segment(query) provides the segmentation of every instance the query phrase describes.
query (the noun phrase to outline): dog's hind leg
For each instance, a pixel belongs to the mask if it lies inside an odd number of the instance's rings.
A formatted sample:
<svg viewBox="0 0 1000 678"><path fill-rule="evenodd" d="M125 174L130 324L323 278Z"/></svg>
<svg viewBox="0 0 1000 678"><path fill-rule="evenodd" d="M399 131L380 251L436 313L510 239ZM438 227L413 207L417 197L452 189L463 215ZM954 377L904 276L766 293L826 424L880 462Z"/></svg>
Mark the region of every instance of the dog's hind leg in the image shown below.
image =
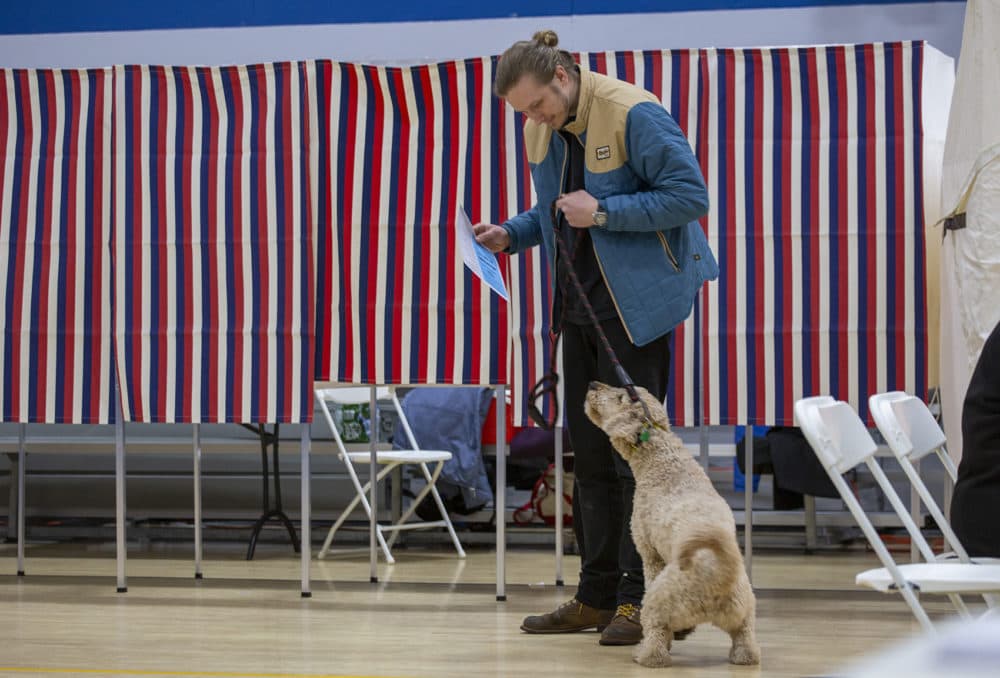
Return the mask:
<svg viewBox="0 0 1000 678"><path fill-rule="evenodd" d="M670 631L661 626L652 626L647 622L646 615L641 618L643 630L643 637L633 654L634 661L640 665L653 668L658 667L666 667L672 665L672 659L669 652ZM646 611L644 607L643 615Z"/></svg>
<svg viewBox="0 0 1000 678"><path fill-rule="evenodd" d="M760 663L760 649L755 637L754 616L752 610L739 626L733 629L726 629L730 635L732 642L729 658L730 663L738 665L756 665Z"/></svg>

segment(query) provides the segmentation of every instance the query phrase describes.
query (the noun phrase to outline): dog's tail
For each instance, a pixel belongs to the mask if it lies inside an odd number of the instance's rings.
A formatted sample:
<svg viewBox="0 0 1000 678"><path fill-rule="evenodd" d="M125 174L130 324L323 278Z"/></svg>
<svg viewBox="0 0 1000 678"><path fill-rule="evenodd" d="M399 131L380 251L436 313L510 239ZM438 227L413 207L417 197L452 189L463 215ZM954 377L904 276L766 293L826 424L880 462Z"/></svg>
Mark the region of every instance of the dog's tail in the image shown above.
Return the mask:
<svg viewBox="0 0 1000 678"><path fill-rule="evenodd" d="M710 550L716 555L719 565L718 575L720 584L724 586L732 586L743 567L742 555L736 543L734 536L722 527L705 527L697 530L686 539L680 549L677 561L680 570L689 570L694 564L694 557L697 552L704 549Z"/></svg>

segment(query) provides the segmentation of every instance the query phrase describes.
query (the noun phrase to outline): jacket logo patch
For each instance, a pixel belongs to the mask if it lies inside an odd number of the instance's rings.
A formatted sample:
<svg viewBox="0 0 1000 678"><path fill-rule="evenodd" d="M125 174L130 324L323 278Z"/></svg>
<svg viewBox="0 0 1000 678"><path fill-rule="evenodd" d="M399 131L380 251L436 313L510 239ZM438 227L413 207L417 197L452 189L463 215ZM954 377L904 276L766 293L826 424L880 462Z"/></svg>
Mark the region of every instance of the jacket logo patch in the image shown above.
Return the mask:
<svg viewBox="0 0 1000 678"><path fill-rule="evenodd" d="M596 149L596 156L597 160L605 160L610 159L611 155L611 151L610 146L602 146L597 148Z"/></svg>

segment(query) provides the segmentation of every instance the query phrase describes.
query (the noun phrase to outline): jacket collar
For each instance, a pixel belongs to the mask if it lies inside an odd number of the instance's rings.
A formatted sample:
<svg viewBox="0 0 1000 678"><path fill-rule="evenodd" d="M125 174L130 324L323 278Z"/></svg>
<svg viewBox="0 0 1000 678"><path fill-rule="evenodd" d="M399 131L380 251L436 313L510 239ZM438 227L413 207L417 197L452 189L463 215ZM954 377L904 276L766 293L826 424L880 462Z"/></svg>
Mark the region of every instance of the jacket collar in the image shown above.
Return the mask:
<svg viewBox="0 0 1000 678"><path fill-rule="evenodd" d="M580 88L575 119L568 123L563 129L576 135L579 135L586 130L590 111L593 99L594 83L595 76L591 71L580 68L579 73Z"/></svg>

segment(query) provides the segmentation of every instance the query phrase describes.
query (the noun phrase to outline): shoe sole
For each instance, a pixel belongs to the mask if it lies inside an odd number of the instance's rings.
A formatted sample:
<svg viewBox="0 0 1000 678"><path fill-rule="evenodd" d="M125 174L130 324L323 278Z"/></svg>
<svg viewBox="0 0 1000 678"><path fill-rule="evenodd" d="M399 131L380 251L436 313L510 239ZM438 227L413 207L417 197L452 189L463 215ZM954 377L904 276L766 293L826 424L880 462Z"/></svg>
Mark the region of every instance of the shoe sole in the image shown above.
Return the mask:
<svg viewBox="0 0 1000 678"><path fill-rule="evenodd" d="M600 645L609 646L622 646L635 645L641 642L641 638L633 641L619 640L607 640L602 638L599 642ZM679 631L673 633L673 639L677 641L683 640L693 632L695 628L690 628Z"/></svg>
<svg viewBox="0 0 1000 678"><path fill-rule="evenodd" d="M641 640L641 638L633 640L608 640L603 638L599 640L599 644L603 646L624 646L637 645Z"/></svg>
<svg viewBox="0 0 1000 678"><path fill-rule="evenodd" d="M591 625L587 626L549 630L537 629L531 629L522 625L520 628L523 632L531 634L553 634L572 633L591 630L595 630L597 632L602 632L607 625Z"/></svg>

